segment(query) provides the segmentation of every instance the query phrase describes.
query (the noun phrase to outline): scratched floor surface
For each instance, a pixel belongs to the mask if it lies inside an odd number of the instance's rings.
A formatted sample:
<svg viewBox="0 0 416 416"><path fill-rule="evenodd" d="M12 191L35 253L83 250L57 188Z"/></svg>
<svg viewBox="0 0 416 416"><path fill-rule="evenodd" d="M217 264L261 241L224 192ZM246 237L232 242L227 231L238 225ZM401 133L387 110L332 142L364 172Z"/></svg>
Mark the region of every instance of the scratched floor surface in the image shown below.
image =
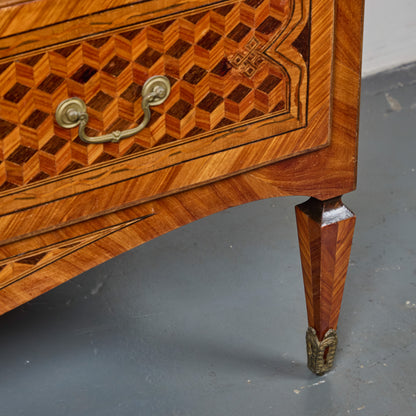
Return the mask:
<svg viewBox="0 0 416 416"><path fill-rule="evenodd" d="M340 347L338 351L335 370L320 379L306 370L304 335L306 324L293 206L305 198L281 198L254 203L217 214L163 236L86 273L1 318L1 342L0 415L9 416L126 416L303 416L325 415L412 416L416 413L416 66L364 80L362 96L359 189L343 199L357 213L358 221L339 328Z"/></svg>

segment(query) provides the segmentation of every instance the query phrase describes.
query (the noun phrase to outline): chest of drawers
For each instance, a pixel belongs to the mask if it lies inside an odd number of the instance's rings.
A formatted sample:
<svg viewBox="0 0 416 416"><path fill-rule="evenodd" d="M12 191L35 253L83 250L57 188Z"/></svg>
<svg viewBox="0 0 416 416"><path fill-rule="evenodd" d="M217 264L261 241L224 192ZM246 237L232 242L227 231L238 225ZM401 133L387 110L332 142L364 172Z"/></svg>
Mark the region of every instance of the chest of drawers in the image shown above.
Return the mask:
<svg viewBox="0 0 416 416"><path fill-rule="evenodd" d="M213 2L168 0L160 1L103 0L87 2L40 0L34 1L0 0L0 312L4 313L92 267L168 231L228 207L263 198L288 195L304 195L312 198L296 208L309 323L307 338L309 368L320 374L331 368L335 353L337 324L350 249L355 217L341 202L340 195L355 189L363 1L359 0L226 0Z"/></svg>

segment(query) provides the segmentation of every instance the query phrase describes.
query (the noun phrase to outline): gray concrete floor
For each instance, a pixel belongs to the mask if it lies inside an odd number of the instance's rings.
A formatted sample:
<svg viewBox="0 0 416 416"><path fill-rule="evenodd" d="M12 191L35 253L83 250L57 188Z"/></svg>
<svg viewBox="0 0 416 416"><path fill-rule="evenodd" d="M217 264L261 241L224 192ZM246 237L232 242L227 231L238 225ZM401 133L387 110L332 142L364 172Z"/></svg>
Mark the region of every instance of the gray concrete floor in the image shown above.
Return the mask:
<svg viewBox="0 0 416 416"><path fill-rule="evenodd" d="M138 416L263 416L310 415L415 416L416 410L416 65L364 80L362 97L359 182L358 190L343 199L356 212L358 220L339 328L340 345L334 370L320 379L306 369L304 333L307 326L293 206L306 198L284 198L261 201L222 212L165 235L88 272L0 318L1 342L0 416L65 416Z"/></svg>

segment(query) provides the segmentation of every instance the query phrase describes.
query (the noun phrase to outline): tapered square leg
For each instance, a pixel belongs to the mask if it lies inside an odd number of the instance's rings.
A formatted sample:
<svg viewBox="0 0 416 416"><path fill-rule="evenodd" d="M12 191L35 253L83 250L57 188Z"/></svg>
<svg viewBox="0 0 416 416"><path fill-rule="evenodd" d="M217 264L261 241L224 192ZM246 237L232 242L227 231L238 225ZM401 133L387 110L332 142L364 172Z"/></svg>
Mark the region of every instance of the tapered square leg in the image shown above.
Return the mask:
<svg viewBox="0 0 416 416"><path fill-rule="evenodd" d="M340 197L325 201L322 201L312 198L296 207L296 215L303 276L309 327L306 336L308 360L308 367L316 374L321 375L330 370L334 360L337 342L336 331L349 260L355 222L355 215L344 205Z"/></svg>

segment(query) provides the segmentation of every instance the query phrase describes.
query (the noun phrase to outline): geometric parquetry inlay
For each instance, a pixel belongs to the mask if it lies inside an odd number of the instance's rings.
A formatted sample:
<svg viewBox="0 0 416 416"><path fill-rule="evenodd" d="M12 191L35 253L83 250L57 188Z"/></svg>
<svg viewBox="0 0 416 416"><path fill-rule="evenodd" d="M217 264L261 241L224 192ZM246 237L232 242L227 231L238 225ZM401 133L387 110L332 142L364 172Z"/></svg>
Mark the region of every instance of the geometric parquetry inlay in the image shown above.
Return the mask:
<svg viewBox="0 0 416 416"><path fill-rule="evenodd" d="M289 107L288 91L290 80L283 66L266 55L263 51L277 39L290 20L294 0L247 0L138 28L130 28L121 32L82 41L73 44L0 65L0 192L5 190L166 144L186 139L270 114L285 112ZM135 127L142 121L141 86L152 75L167 75L173 88L168 99L162 106L152 107L152 116L148 127L135 136L116 143L87 145L78 138L77 129L64 129L58 126L54 118L55 109L62 100L73 96L82 98L87 103L89 118L87 134L92 136ZM309 48L309 24L292 46L302 58L305 74Z"/></svg>

